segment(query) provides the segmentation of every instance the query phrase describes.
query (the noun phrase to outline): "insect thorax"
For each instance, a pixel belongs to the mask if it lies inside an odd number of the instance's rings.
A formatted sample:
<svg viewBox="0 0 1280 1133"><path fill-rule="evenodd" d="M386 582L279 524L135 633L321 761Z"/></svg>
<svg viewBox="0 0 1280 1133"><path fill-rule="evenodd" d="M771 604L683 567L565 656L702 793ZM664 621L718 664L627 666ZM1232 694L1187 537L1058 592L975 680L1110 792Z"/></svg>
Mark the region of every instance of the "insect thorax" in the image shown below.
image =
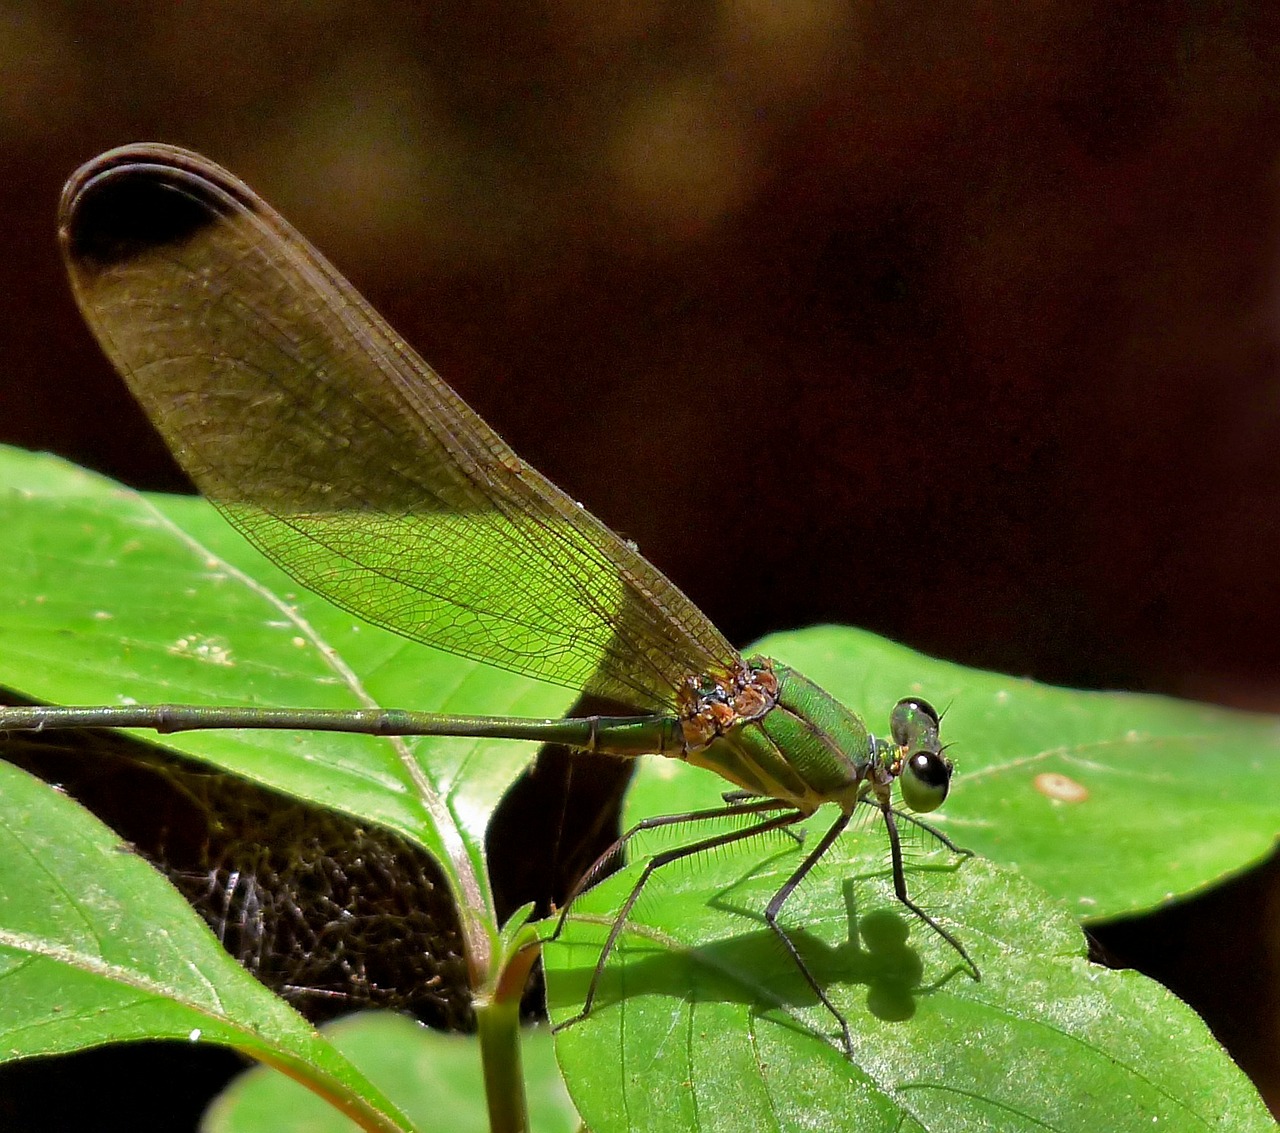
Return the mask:
<svg viewBox="0 0 1280 1133"><path fill-rule="evenodd" d="M862 721L818 686L795 671L764 659L752 659L740 684L722 684L710 691L691 689L689 710L682 713L687 762L707 768L755 795L780 799L810 812L829 800L851 810L877 762L877 747Z"/></svg>
<svg viewBox="0 0 1280 1133"><path fill-rule="evenodd" d="M760 719L775 706L778 690L778 681L771 659L754 657L750 663L739 661L727 674L690 676L680 693L679 713L686 751L693 752L705 748L737 726Z"/></svg>

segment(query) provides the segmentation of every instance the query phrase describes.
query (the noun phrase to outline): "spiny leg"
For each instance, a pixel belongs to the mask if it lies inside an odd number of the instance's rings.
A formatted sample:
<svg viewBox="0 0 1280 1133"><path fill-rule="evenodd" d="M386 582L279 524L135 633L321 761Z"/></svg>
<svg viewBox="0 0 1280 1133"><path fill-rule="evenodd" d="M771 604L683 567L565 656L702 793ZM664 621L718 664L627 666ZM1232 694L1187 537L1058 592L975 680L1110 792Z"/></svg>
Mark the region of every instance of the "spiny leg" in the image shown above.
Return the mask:
<svg viewBox="0 0 1280 1133"><path fill-rule="evenodd" d="M726 804L736 805L746 803L751 800L762 798L758 793L746 790L734 790L736 791L724 792L721 797ZM803 829L797 830L788 827L782 831L799 845L803 844L805 840L805 833Z"/></svg>
<svg viewBox="0 0 1280 1133"><path fill-rule="evenodd" d="M974 857L974 851L960 846L939 828L911 813L905 810L893 808L893 813L897 819L903 820L924 831L952 852L965 858ZM876 799L864 797L858 800L861 804L869 807L879 812L882 808L881 804Z"/></svg>
<svg viewBox="0 0 1280 1133"><path fill-rule="evenodd" d="M568 914L577 898L594 885L607 865L617 857L634 837L642 832L687 823L791 809L790 805L775 799L765 799L745 805L735 797L727 797L727 806L704 810L651 817L636 823L604 850L574 885L560 911L555 928L543 943L557 940L561 934Z"/></svg>
<svg viewBox="0 0 1280 1133"><path fill-rule="evenodd" d="M886 802L879 805L884 820L890 843L893 880L895 893L899 901L931 928L957 952L975 980L981 981L980 971L964 947L956 937L910 899L907 892L900 839L893 808ZM932 827L922 824L927 829L934 832ZM951 845L948 839L943 838L944 843Z"/></svg>
<svg viewBox="0 0 1280 1133"><path fill-rule="evenodd" d="M613 922L592 974L582 1009L577 1014L553 1026L553 1033L580 1021L589 1014L608 959L642 890L654 872L677 860L710 850L716 849L788 826L805 818L804 811L792 808L743 829L701 839L694 843L657 854L647 863ZM648 820L652 825L637 824L624 838L629 837L640 830L697 818L721 817L753 810L764 810L769 804L761 804L754 808L731 807L713 811L698 812L693 816L662 816L669 821ZM564 920L563 912L556 931L549 940L555 939ZM771 799L772 809L785 805Z"/></svg>
<svg viewBox="0 0 1280 1133"><path fill-rule="evenodd" d="M781 941L798 969L812 990L840 1025L843 1043L847 1057L853 1058L852 1040L847 1019L832 1002L811 972L790 937L778 922L778 916L783 905L803 879L823 856L849 824L851 812L841 814L814 848L769 902L764 915L766 922Z"/></svg>

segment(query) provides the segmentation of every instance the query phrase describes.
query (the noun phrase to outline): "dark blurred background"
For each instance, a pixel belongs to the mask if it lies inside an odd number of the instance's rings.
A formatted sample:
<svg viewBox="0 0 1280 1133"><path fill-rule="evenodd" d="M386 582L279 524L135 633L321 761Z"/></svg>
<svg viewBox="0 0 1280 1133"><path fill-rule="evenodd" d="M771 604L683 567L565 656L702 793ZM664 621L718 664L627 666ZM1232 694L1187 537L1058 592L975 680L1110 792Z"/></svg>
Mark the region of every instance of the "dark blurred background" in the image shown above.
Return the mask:
<svg viewBox="0 0 1280 1133"><path fill-rule="evenodd" d="M139 486L182 489L184 481L79 321L57 258L53 218L61 182L82 160L123 141L161 140L195 148L233 169L300 228L522 455L641 547L740 645L767 631L826 621L855 623L948 658L1054 682L1150 690L1275 711L1280 702L1280 10L1270 0L1012 4L727 0L718 3L255 3L58 5L0 2L0 440L58 452ZM1155 973L1190 1000L1280 1106L1280 904L1274 864L1196 902L1097 935L1115 959ZM147 1079L112 1070L100 1113L125 1105Z"/></svg>

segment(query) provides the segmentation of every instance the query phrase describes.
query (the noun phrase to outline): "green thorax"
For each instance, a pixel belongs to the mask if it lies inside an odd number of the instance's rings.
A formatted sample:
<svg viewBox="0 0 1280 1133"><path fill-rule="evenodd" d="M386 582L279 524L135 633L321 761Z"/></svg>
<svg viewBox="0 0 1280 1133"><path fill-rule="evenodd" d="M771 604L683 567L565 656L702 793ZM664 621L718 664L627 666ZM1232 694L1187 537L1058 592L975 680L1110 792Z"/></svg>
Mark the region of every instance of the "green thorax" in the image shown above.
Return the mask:
<svg viewBox="0 0 1280 1133"><path fill-rule="evenodd" d="M688 750L685 757L690 764L710 769L753 794L783 800L807 811L815 810L825 802L836 802L848 812L868 786L868 775L877 761L876 742L861 719L809 679L782 664L772 665L778 684L775 705L757 719L732 727L703 748ZM769 663L751 659L752 668Z"/></svg>

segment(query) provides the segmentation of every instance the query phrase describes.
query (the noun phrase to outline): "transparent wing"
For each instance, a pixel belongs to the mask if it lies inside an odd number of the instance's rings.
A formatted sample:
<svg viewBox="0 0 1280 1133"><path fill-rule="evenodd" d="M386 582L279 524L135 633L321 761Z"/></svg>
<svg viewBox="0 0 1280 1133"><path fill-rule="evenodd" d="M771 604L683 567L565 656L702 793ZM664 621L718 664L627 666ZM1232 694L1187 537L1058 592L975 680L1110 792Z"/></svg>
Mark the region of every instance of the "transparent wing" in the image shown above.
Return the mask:
<svg viewBox="0 0 1280 1133"><path fill-rule="evenodd" d="M155 144L110 150L78 171L63 191L59 235L78 303L101 344L193 480L242 533L306 587L368 620L441 649L646 708L670 705L685 676L729 670L737 654L705 616L658 570L509 449L288 223L229 173L195 154Z"/></svg>

